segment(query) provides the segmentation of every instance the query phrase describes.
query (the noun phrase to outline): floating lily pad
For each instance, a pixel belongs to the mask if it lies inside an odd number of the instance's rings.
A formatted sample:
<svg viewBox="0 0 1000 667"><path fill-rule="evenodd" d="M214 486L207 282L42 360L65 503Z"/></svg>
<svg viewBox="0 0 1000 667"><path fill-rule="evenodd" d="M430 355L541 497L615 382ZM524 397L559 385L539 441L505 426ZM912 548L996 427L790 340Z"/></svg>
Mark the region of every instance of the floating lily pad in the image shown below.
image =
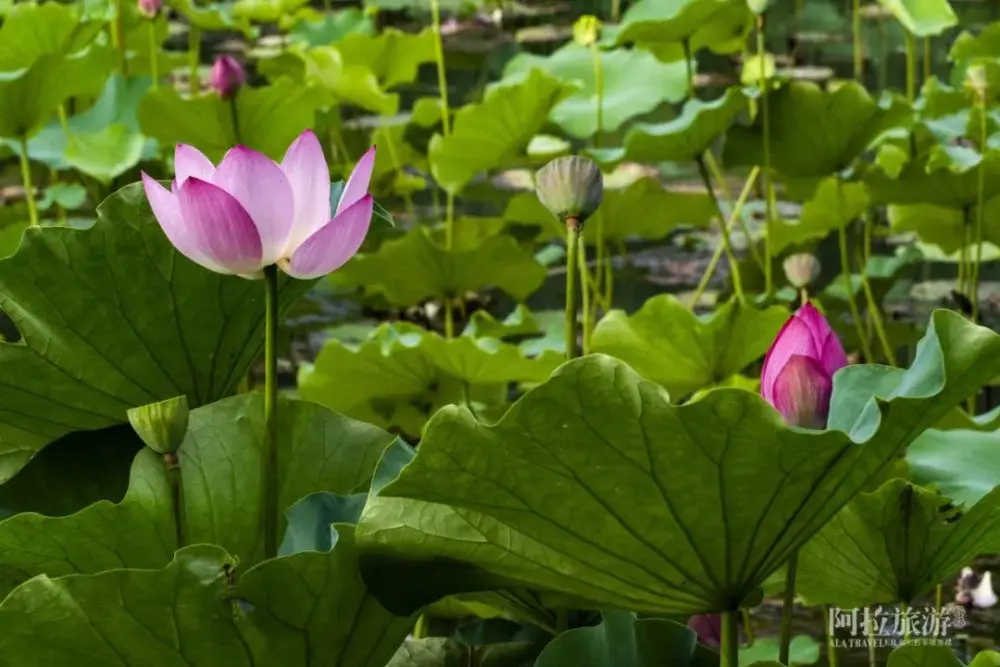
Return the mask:
<svg viewBox="0 0 1000 667"><path fill-rule="evenodd" d="M499 82L488 89L482 102L464 107L455 114L450 136L435 135L429 144L428 153L433 175L443 189L456 193L481 172L515 165L527 159L525 153L533 137L541 130L555 107L574 91L574 87L534 68L523 80L516 82Z"/></svg>
<svg viewBox="0 0 1000 667"><path fill-rule="evenodd" d="M598 354L567 362L546 382L525 394L496 425L483 425L460 407L443 408L427 424L417 457L367 504L357 533L365 579L389 608L402 612L452 592L525 587L584 608L610 606L657 614L714 612L758 601L762 583L900 454L914 437L1000 371L1000 336L949 311L936 311L911 369L899 371L891 385L878 366L850 366L835 375L829 432L789 428L759 396L739 389L717 389L683 406L671 405L661 387L643 380L622 362Z"/></svg>
<svg viewBox="0 0 1000 667"><path fill-rule="evenodd" d="M784 307L774 306L760 310L731 301L725 303L708 317L699 317L693 313L673 295L663 294L647 300L641 309L630 317L620 310L610 311L598 324L592 333L591 350L624 360L646 378L660 384L676 399L700 389L721 383L763 355L790 314Z"/></svg>
<svg viewBox="0 0 1000 667"><path fill-rule="evenodd" d="M911 603L982 554L995 553L1000 547L1000 488L990 492L958 517L947 498L899 479L888 481L875 493L858 495L801 550L796 582L797 592L813 603L827 603L846 609L881 603Z"/></svg>
<svg viewBox="0 0 1000 667"><path fill-rule="evenodd" d="M646 51L618 49L598 52L603 82L601 99L602 127L598 128L596 113L598 98L596 86L594 58L590 48L570 42L547 57L522 52L507 63L503 73L504 81L521 81L532 69L538 69L580 87L551 110L550 119L576 138L588 138L599 132L615 132L632 118L652 111L665 102L677 102L683 99L687 91L686 66L683 62L667 64L661 62ZM634 85L635 80L641 80L644 85Z"/></svg>
<svg viewBox="0 0 1000 667"><path fill-rule="evenodd" d="M518 245L512 237L503 235L489 237L476 247L449 251L438 245L426 227L414 227L402 238L385 241L373 254L359 254L330 278L335 284L366 287L381 293L391 302L398 305L415 305L429 299L451 297L488 287L495 287L522 301L542 285L546 273L531 251Z"/></svg>
<svg viewBox="0 0 1000 667"><path fill-rule="evenodd" d="M212 273L187 260L172 248L150 211L141 184L132 184L112 195L98 207L98 221L91 229L35 228L28 230L16 255L0 262L0 306L20 330L26 344L0 344L0 402L7 407L0 417L0 481L9 478L43 446L72 431L97 429L124 422L126 409L184 394L195 407L228 396L263 347L263 284ZM286 309L313 281L282 281L282 306Z"/></svg>

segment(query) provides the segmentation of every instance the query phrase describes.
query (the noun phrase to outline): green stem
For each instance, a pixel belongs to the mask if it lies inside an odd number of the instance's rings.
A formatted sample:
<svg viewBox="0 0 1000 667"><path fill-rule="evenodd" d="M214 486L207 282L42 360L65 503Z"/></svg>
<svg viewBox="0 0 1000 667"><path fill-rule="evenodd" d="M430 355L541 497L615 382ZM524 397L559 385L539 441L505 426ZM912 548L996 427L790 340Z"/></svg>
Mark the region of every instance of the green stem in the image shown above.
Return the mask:
<svg viewBox="0 0 1000 667"><path fill-rule="evenodd" d="M451 251L454 246L454 196L449 190L446 194L446 232L445 247L447 251ZM447 295L445 301L445 334L448 339L454 337L454 306L453 301L454 295Z"/></svg>
<svg viewBox="0 0 1000 667"><path fill-rule="evenodd" d="M199 74L200 60L200 30L193 25L189 24L188 39L189 92L190 96L197 96L200 92L201 86Z"/></svg>
<svg viewBox="0 0 1000 667"><path fill-rule="evenodd" d="M764 162L762 176L765 194L765 251L764 255L765 293L769 297L773 292L773 252L772 243L775 200L773 181L771 171L771 146L769 108L769 98L766 79L763 64L765 55L764 44L765 18L761 13L757 16L756 31L756 38L757 54L761 65L759 69L759 85L761 92L761 108L763 131L763 144Z"/></svg>
<svg viewBox="0 0 1000 667"><path fill-rule="evenodd" d="M115 24L113 32L115 46L119 54L120 66L120 70L123 77L129 76L126 46L125 19L124 0L116 0L116 9Z"/></svg>
<svg viewBox="0 0 1000 667"><path fill-rule="evenodd" d="M697 165L708 195L718 212L721 230L721 243L730 265L734 292L737 299L740 303L744 303L745 299L738 261L732 246L731 241L724 214L715 194L711 179L703 156L699 155L696 159Z"/></svg>
<svg viewBox="0 0 1000 667"><path fill-rule="evenodd" d="M233 95L228 101L233 128L234 136L237 144L241 141L240 132L239 115L236 95Z"/></svg>
<svg viewBox="0 0 1000 667"><path fill-rule="evenodd" d="M22 179L25 192L25 198L27 203L30 223L32 226L37 225L39 221L34 189L32 181L31 172L28 154L28 144L26 135L22 135L20 143L20 156L19 156Z"/></svg>
<svg viewBox="0 0 1000 667"><path fill-rule="evenodd" d="M935 592L935 610L936 614L940 614L942 609L943 597L943 589L942 584L938 583L936 587Z"/></svg>
<svg viewBox="0 0 1000 667"><path fill-rule="evenodd" d="M849 310L857 331L861 347L867 363L872 363L874 360L867 337L864 331L864 324L860 315L855 296L855 292L851 273L847 242L847 229L845 224L838 231L839 250L841 270L844 277L845 287Z"/></svg>
<svg viewBox="0 0 1000 667"><path fill-rule="evenodd" d="M558 635L569 630L569 610L564 608L560 608L556 610L556 626L555 630L557 636Z"/></svg>
<svg viewBox="0 0 1000 667"><path fill-rule="evenodd" d="M450 110L448 98L447 81L442 38L441 33L441 18L439 0L431 0L432 25L434 37L434 48L440 101L441 105L443 133L447 137L451 131L450 116Z"/></svg>
<svg viewBox="0 0 1000 667"><path fill-rule="evenodd" d="M594 138L594 143L595 147L600 147L603 131L603 112L604 92L603 69L600 57L600 51L596 42L590 45L595 82L596 108L596 130Z"/></svg>
<svg viewBox="0 0 1000 667"><path fill-rule="evenodd" d="M737 219L742 215L742 211L760 172L760 167L753 167L738 200L730 213L730 217L726 224L726 230L731 232ZM724 251L721 243L716 249L697 287L690 303L690 307L694 309L705 290L719 262Z"/></svg>
<svg viewBox="0 0 1000 667"><path fill-rule="evenodd" d="M880 305L876 300L867 275L868 262L870 257L871 239L871 229L872 225L870 213L866 212L862 218L863 230L863 240L862 261L860 269L861 284L866 298L869 316L887 361L893 367L898 365L893 348L889 340L881 313ZM865 339L869 338L866 333Z"/></svg>
<svg viewBox="0 0 1000 667"><path fill-rule="evenodd" d="M783 665L788 665L789 661L792 627L791 628L794 604L798 553L796 550L788 560L783 598L782 621L779 644L779 656L778 661Z"/></svg>
<svg viewBox="0 0 1000 667"><path fill-rule="evenodd" d="M419 616L415 624L413 631L414 639L423 639L428 636L429 628L429 620L427 614L424 613Z"/></svg>
<svg viewBox="0 0 1000 667"><path fill-rule="evenodd" d="M612 0L611 14L611 18L612 22L616 23L619 21L621 13L620 8L621 0Z"/></svg>
<svg viewBox="0 0 1000 667"><path fill-rule="evenodd" d="M972 322L978 322L980 307L980 274L982 259L985 201L985 165L981 160L977 172L977 213L974 239L975 247L975 256L973 261L971 280ZM981 96L978 102L979 112L979 149L985 156L987 136L987 112L985 100Z"/></svg>
<svg viewBox="0 0 1000 667"><path fill-rule="evenodd" d="M695 98L694 74L690 41L686 39L682 41L686 70L687 94L687 99L691 100Z"/></svg>
<svg viewBox="0 0 1000 667"><path fill-rule="evenodd" d="M753 622L750 611L751 610L742 607L741 611L743 622L744 631L747 638L747 646L753 646L755 642L755 634L753 626Z"/></svg>
<svg viewBox="0 0 1000 667"><path fill-rule="evenodd" d="M909 643L910 637L910 623L905 621L904 620L903 627L903 644L904 646ZM901 610L901 614L904 619L908 618L908 605L905 603L901 603L900 606Z"/></svg>
<svg viewBox="0 0 1000 667"><path fill-rule="evenodd" d="M180 462L177 453L172 452L163 455L164 465L167 471L172 494L175 526L175 537L178 550L187 545L186 515L185 513Z"/></svg>
<svg viewBox="0 0 1000 667"><path fill-rule="evenodd" d="M583 354L589 354L590 337L590 333L592 326L590 303L590 294L591 290L587 283L590 276L586 256L586 248L583 235L579 233L577 242L578 248L578 261L580 276L581 292L582 332L582 350Z"/></svg>
<svg viewBox="0 0 1000 667"><path fill-rule="evenodd" d="M706 150L702 155L708 169L716 183L716 189L725 204L727 209L731 211L733 207L732 199L723 173L711 150ZM737 221L746 240L748 250L756 264L763 270L764 264L745 219L741 215Z"/></svg>
<svg viewBox="0 0 1000 667"><path fill-rule="evenodd" d="M831 631L830 624L830 605L823 604L823 615L825 630L827 645L827 651L828 663L830 667L837 667L837 653L835 643L835 638Z"/></svg>
<svg viewBox="0 0 1000 667"><path fill-rule="evenodd" d="M875 632L874 623L865 623L866 634L868 641L868 653L869 667L877 667L877 658L875 640Z"/></svg>
<svg viewBox="0 0 1000 667"><path fill-rule="evenodd" d="M923 80L926 82L932 77L932 62L931 37L924 37L923 42Z"/></svg>
<svg viewBox="0 0 1000 667"><path fill-rule="evenodd" d="M265 425L264 518L264 559L271 559L277 556L278 540L278 442L277 401L278 391L277 364L278 300L278 270L276 264L264 268L266 321L265 338L265 391L264 414Z"/></svg>
<svg viewBox="0 0 1000 667"><path fill-rule="evenodd" d="M908 30L906 30L906 91L907 99L911 104L915 101L916 95L916 79L917 75L916 70L916 62L917 58L916 51L916 41L914 35Z"/></svg>
<svg viewBox="0 0 1000 667"><path fill-rule="evenodd" d="M738 667L739 661L738 612L730 610L723 613L721 619L720 667Z"/></svg>
<svg viewBox="0 0 1000 667"><path fill-rule="evenodd" d="M398 174L402 169L402 165L391 129L388 127L384 133L385 139L385 143L394 169ZM412 198L408 191L404 191L403 195L404 203L407 213L411 219L415 217L415 210Z"/></svg>
<svg viewBox="0 0 1000 667"><path fill-rule="evenodd" d="M564 323L565 327L565 345L567 359L572 359L578 356L577 351L577 334L576 330L577 320L577 286L576 282L578 241L580 234L580 225L576 219L570 218L566 222L567 231L566 238L566 247L567 251L566 270L565 317Z"/></svg>
<svg viewBox="0 0 1000 667"><path fill-rule="evenodd" d="M154 20L148 20L148 43L150 63L150 72L152 81L151 86L152 90L157 90L159 86L159 71L158 54L159 50L156 38L156 26Z"/></svg>
<svg viewBox="0 0 1000 667"><path fill-rule="evenodd" d="M860 7L860 0L852 0L852 38L853 66L854 80L863 84L864 73L863 69L864 63L863 43L862 34L862 19Z"/></svg>

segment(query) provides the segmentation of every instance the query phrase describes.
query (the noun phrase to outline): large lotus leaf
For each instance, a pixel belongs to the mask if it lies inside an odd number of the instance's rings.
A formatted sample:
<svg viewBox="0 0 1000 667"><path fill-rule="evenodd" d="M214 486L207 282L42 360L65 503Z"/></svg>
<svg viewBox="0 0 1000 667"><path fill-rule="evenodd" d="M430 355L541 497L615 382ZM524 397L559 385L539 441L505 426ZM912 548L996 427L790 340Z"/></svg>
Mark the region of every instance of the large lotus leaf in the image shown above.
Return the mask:
<svg viewBox="0 0 1000 667"><path fill-rule="evenodd" d="M658 383L677 399L697 390L723 382L763 355L788 317L787 308L772 305L763 311L731 300L706 317L696 315L673 295L661 294L646 301L640 310L629 317L623 310L612 310L598 323L592 334L591 350L622 359L645 378Z"/></svg>
<svg viewBox="0 0 1000 667"><path fill-rule="evenodd" d="M402 324L383 324L360 346L350 346L335 340L326 343L312 366L303 366L299 376L299 392L302 397L346 414L388 427L397 426L414 435L418 435L430 412L450 403L463 401L470 390L473 398L503 402L506 391L491 391L486 387L517 382L541 382L563 361L563 354L547 349L540 357L529 358L515 345L503 343L495 339L464 336L449 340L415 326Z"/></svg>
<svg viewBox="0 0 1000 667"><path fill-rule="evenodd" d="M532 139L544 126L554 107L574 91L576 87L533 68L524 79L516 82L499 82L489 87L482 101L459 109L454 118L450 136L436 135L430 141L428 153L433 175L442 188L453 193L460 191L470 181L483 171L515 165L526 160L525 152Z"/></svg>
<svg viewBox="0 0 1000 667"><path fill-rule="evenodd" d="M193 0L166 0L165 4L178 12L193 26L204 31L240 31L246 36L251 36L253 32L249 19L243 16L238 17L233 14L233 4L212 2L204 3L198 3Z"/></svg>
<svg viewBox="0 0 1000 667"><path fill-rule="evenodd" d="M772 248L774 253L781 253L786 247L826 237L830 233L845 227L859 218L870 207L870 199L867 186L861 182L846 182L834 176L820 182L811 199L804 203L799 219L795 220L782 219L773 226Z"/></svg>
<svg viewBox="0 0 1000 667"><path fill-rule="evenodd" d="M636 237L649 240L660 240L679 227L687 226L705 228L718 214L717 206L707 194L695 192L679 192L668 190L655 178L641 178L623 188L606 187L601 205L596 213L588 220L583 240L592 246L599 242L597 230L601 224L601 238L604 242L621 241ZM541 203L534 192L526 192L510 197L503 217L510 223L542 227L542 238L555 240L565 238L565 227Z"/></svg>
<svg viewBox="0 0 1000 667"><path fill-rule="evenodd" d="M932 163L933 155L925 154L905 164L897 174L891 174L877 166L866 172L865 179L869 186L873 204L931 204L961 209L975 206L979 199L979 189L982 184L985 199L989 200L1000 194L1000 156L988 153L980 168L957 171L939 163L937 167ZM980 169L984 170L982 180L980 184Z"/></svg>
<svg viewBox="0 0 1000 667"><path fill-rule="evenodd" d="M956 655L955 649L951 646L939 645L922 645L913 644L896 647L890 654L885 667L965 667ZM996 667L1000 662L1000 653L992 650L979 651L968 667Z"/></svg>
<svg viewBox="0 0 1000 667"><path fill-rule="evenodd" d="M687 91L686 66L684 62L665 64L646 51L618 49L598 52L602 74L602 127L598 129L596 113L598 98L596 86L594 56L589 47L570 42L549 56L522 53L510 60L503 71L504 80L521 81L534 68L580 86L575 92L552 109L550 119L574 137L585 139L599 132L615 132L629 119L652 111L664 102L677 102L683 99ZM638 86L629 83L640 79L644 85Z"/></svg>
<svg viewBox="0 0 1000 667"><path fill-rule="evenodd" d="M183 548L165 569L117 569L90 576L73 575L55 579L40 574L15 590L0 605L0 620L5 630L0 637L0 665L28 667L62 664L83 667L186 666L195 655L198 664L240 667L320 664L347 667L383 667L411 628L412 619L393 616L367 593L357 567L353 525L337 524L337 543L330 552L306 551L264 562L243 571L238 560L217 546L199 545Z"/></svg>
<svg viewBox="0 0 1000 667"><path fill-rule="evenodd" d="M921 434L908 448L906 455L911 479L917 483L935 488L957 502L971 505L977 503L1000 484L1000 430L985 431L960 429L946 430L930 429Z"/></svg>
<svg viewBox="0 0 1000 667"><path fill-rule="evenodd" d="M140 183L119 190L98 207L98 221L87 231L64 228L28 229L16 255L0 261L0 307L19 329L25 344L0 344L0 481L6 480L46 444L75 430L93 430L125 421L126 409L184 394L195 407L228 396L263 347L264 293L263 283L209 272L175 252L151 213ZM289 307L314 281L282 280L282 309Z"/></svg>
<svg viewBox="0 0 1000 667"><path fill-rule="evenodd" d="M923 242L936 244L947 254L956 252L973 241L972 235L966 236L966 230L974 231L979 215L979 208L973 204L971 208L965 209L926 203L889 205L887 209L887 217L893 230L905 232L915 232ZM984 241L1000 245L1000 197L994 197L985 203L982 229Z"/></svg>
<svg viewBox="0 0 1000 667"><path fill-rule="evenodd" d="M895 94L886 93L876 102L860 84L848 82L829 92L810 82L794 81L770 92L771 164L780 173L791 178L813 178L830 176L850 167L855 160L885 133L908 123L911 112L907 104ZM763 164L763 130L762 117L759 113L753 124L748 126L736 126L728 133L725 152L727 164Z"/></svg>
<svg viewBox="0 0 1000 667"><path fill-rule="evenodd" d="M16 3L3 15L3 24L0 30L0 72L12 72L28 68L43 56L52 55L67 55L81 50L92 40L103 27L101 22L83 16L79 6L54 3Z"/></svg>
<svg viewBox="0 0 1000 667"><path fill-rule="evenodd" d="M409 639L401 646L396 654L385 667L467 667L471 664L477 667L528 667L539 652L536 642L518 641L488 644L483 646L469 646L453 639L442 637L430 637L422 640Z"/></svg>
<svg viewBox="0 0 1000 667"><path fill-rule="evenodd" d="M234 123L233 105L216 95L209 95L188 99L183 98L171 88L163 87L149 91L139 106L139 120L143 133L168 146L178 143L187 143L196 146L212 160L218 160L233 145L240 143L255 149L277 160L281 158L289 144L305 129L313 125L315 111L321 98L311 89L287 80L281 80L269 86L258 88L243 87L237 94L235 108L238 128Z"/></svg>
<svg viewBox="0 0 1000 667"><path fill-rule="evenodd" d="M653 51L661 60L668 61L677 60L686 57L682 42L688 42L692 54L705 47L717 53L733 53L743 48L745 38L752 25L752 15L744 0L678 0L664 3L660 0L638 0L625 14L619 27L608 31L615 45L635 44L639 47Z"/></svg>
<svg viewBox="0 0 1000 667"><path fill-rule="evenodd" d="M46 517L29 513L16 515L0 523L0 584L4 592L33 575L91 574L115 568L157 568L165 566L178 546L171 487L161 458L146 448L137 455L132 467L129 491L121 504L101 501L67 517ZM220 544L246 566L260 561L262 554L262 507L263 397L260 393L233 397L192 411L188 434L180 450L180 475L184 497L183 524L189 543ZM306 495L321 491L344 494L365 490L382 453L394 438L376 427L338 415L312 403L283 399L279 405L279 506L284 524L284 510Z"/></svg>
<svg viewBox="0 0 1000 667"><path fill-rule="evenodd" d="M623 147L619 149L598 149L590 151L594 158L603 164L616 163L624 159L651 163L692 161L703 154L716 139L728 129L738 114L746 108L747 99L739 88L729 88L721 97L709 102L693 99L686 102L679 116L669 121L661 123L640 123L631 127L625 137Z"/></svg>
<svg viewBox="0 0 1000 667"><path fill-rule="evenodd" d="M911 603L980 555L994 553L1000 548L1000 487L990 492L964 513L958 516L947 498L899 479L886 482L877 492L861 494L837 514L801 551L796 583L798 593L811 602L831 604L845 609L880 603Z"/></svg>
<svg viewBox="0 0 1000 667"><path fill-rule="evenodd" d="M389 28L377 35L354 33L345 36L335 47L341 54L346 67L359 66L364 67L373 73L381 86L387 89L414 81L421 65L435 61L435 37L432 28L428 27L417 33L406 33L393 28Z"/></svg>
<svg viewBox="0 0 1000 667"><path fill-rule="evenodd" d="M949 311L936 311L911 369L899 372L896 384L878 386L877 400L869 393L877 366L852 366L835 376L832 424L848 423L848 429L821 432L790 428L759 396L740 389L716 389L685 405L671 405L662 387L646 381L621 362L599 354L565 363L550 379L527 393L494 425L481 424L463 407L444 408L429 421L416 458L366 506L358 532L365 578L388 607L405 611L452 592L519 587L551 592L582 607L612 606L650 613L698 613L731 609L757 598L764 580L888 466L915 436L1000 371L1000 336Z"/></svg>
<svg viewBox="0 0 1000 667"><path fill-rule="evenodd" d="M933 37L958 24L958 18L947 0L878 0L907 30L917 37Z"/></svg>
<svg viewBox="0 0 1000 667"><path fill-rule="evenodd" d="M328 13L313 12L303 15L301 13L288 33L290 41L303 43L309 46L320 46L333 44L351 34L375 35L375 27L371 16L358 7L349 7Z"/></svg>
<svg viewBox="0 0 1000 667"><path fill-rule="evenodd" d="M418 226L413 228L403 237L384 242L375 253L358 255L330 278L338 285L361 285L381 291L389 301L398 305L414 305L429 299L451 297L487 287L496 287L521 302L543 284L546 272L530 250L522 247L509 235L491 236L474 248L449 251L438 245L427 228Z"/></svg>
<svg viewBox="0 0 1000 667"><path fill-rule="evenodd" d="M570 665L577 667L659 667L667 664L673 667L713 667L719 663L719 656L698 643L696 634L684 625L665 619L639 618L627 611L608 611L602 613L602 621L598 626L579 628L561 634L548 644L536 661L534 667L564 667Z"/></svg>
<svg viewBox="0 0 1000 667"><path fill-rule="evenodd" d="M231 9L233 17L237 19L247 19L254 22L263 23L276 23L282 18L291 14L300 7L307 4L309 0L237 0L233 4Z"/></svg>

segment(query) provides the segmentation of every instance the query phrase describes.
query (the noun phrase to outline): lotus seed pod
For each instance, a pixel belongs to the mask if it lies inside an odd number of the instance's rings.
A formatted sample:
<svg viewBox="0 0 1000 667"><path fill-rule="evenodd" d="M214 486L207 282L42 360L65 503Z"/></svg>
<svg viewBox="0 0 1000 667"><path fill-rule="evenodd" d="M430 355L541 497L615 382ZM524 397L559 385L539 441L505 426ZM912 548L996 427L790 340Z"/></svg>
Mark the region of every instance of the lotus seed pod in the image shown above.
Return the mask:
<svg viewBox="0 0 1000 667"><path fill-rule="evenodd" d="M783 266L786 277L789 283L797 289L803 289L812 283L819 275L821 268L819 260L813 255L809 253L797 253L787 257L784 261Z"/></svg>
<svg viewBox="0 0 1000 667"><path fill-rule="evenodd" d="M177 451L185 438L188 426L189 410L186 395L177 397L127 410L127 416L132 427L147 446L158 453L166 455Z"/></svg>
<svg viewBox="0 0 1000 667"><path fill-rule="evenodd" d="M749 8L754 14L759 16L765 12L770 4L770 0L747 0L747 4Z"/></svg>
<svg viewBox="0 0 1000 667"><path fill-rule="evenodd" d="M573 36L576 43L583 46L589 46L595 43L597 40L600 28L600 21L594 15L583 15L574 23L573 30Z"/></svg>
<svg viewBox="0 0 1000 667"><path fill-rule="evenodd" d="M597 165L588 158L580 156L567 156L553 159L536 173L536 193L543 205L562 222L581 228L584 223L599 207L603 198L603 177Z"/></svg>

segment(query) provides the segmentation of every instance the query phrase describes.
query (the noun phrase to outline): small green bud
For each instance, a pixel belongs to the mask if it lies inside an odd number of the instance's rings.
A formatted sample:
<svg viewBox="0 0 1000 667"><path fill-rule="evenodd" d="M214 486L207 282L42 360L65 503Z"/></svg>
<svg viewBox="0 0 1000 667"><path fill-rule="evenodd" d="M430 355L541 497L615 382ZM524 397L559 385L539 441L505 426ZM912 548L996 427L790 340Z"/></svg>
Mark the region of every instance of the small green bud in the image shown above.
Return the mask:
<svg viewBox="0 0 1000 667"><path fill-rule="evenodd" d="M798 253L788 256L784 261L783 266L786 277L789 283L795 288L800 290L810 285L818 277L821 270L821 266L819 260L813 255L809 253Z"/></svg>
<svg viewBox="0 0 1000 667"><path fill-rule="evenodd" d="M986 99L988 87L988 78L985 66L981 62L968 67L966 71L965 82L965 87L976 95L979 99Z"/></svg>
<svg viewBox="0 0 1000 667"><path fill-rule="evenodd" d="M765 12L770 4L770 0L747 0L747 4L749 8L754 14L759 16Z"/></svg>
<svg viewBox="0 0 1000 667"><path fill-rule="evenodd" d="M588 158L580 156L567 156L553 159L536 173L536 193L542 204L557 218L568 225L574 224L579 228L599 207L603 198L603 177L596 163Z"/></svg>
<svg viewBox="0 0 1000 667"><path fill-rule="evenodd" d="M601 26L599 19L592 15L583 15L573 24L573 34L574 42L583 46L592 46L597 40Z"/></svg>
<svg viewBox="0 0 1000 667"><path fill-rule="evenodd" d="M183 395L177 397L127 410L128 420L135 431L147 446L158 453L166 455L178 451L186 435L188 425L189 413L187 398Z"/></svg>

